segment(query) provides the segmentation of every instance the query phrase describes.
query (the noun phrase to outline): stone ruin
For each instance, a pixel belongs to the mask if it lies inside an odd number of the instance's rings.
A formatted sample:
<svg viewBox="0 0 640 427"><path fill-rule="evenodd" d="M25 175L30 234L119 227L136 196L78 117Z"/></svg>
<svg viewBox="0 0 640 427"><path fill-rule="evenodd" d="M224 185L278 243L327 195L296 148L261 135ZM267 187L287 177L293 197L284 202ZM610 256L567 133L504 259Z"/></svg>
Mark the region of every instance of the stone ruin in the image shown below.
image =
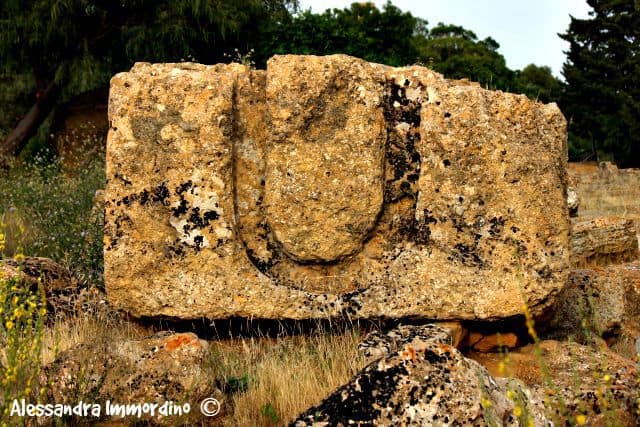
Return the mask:
<svg viewBox="0 0 640 427"><path fill-rule="evenodd" d="M567 281L570 257L565 118L555 104L544 105L519 95L487 90L466 81L453 81L420 66L393 68L342 55L320 57L287 55L270 58L265 72L236 64L136 64L130 72L118 74L111 81L107 159L105 278L109 303L136 316L159 316L184 319L244 317L281 319L404 317L490 320L522 314L525 301L534 314L547 308Z"/></svg>

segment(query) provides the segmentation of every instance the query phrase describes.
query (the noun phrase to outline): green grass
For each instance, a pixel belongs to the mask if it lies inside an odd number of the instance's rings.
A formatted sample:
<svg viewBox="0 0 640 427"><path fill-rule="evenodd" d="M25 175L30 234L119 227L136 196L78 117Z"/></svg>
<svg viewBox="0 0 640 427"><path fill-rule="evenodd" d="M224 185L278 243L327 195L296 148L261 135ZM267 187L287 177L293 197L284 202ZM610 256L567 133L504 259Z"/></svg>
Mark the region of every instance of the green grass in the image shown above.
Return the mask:
<svg viewBox="0 0 640 427"><path fill-rule="evenodd" d="M103 234L104 214L100 199L96 194L105 187L106 180L103 155L98 156L87 164L80 166L71 173L63 171L63 164L59 161L47 161L45 155L35 157L31 163L16 166L8 171L0 172L0 219L5 225L5 256L13 256L19 245L28 256L48 257L68 267L82 283L103 287L103 277L102 238Z"/></svg>

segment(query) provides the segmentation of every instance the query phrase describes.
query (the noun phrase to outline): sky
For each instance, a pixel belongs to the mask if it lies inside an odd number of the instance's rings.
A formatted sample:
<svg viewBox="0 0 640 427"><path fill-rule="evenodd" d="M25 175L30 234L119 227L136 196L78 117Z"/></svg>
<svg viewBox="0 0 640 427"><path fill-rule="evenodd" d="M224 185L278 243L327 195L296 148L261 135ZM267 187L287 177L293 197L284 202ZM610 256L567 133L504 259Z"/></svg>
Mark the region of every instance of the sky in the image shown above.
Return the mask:
<svg viewBox="0 0 640 427"><path fill-rule="evenodd" d="M587 18L591 9L584 0L398 0L392 0L393 4L404 11L409 11L413 15L427 20L429 29L441 22L460 25L476 33L480 40L490 36L500 44L499 52L505 57L508 67L512 69L521 69L530 63L549 66L557 77L561 77L562 66L566 58L564 51L568 50L568 44L557 36L568 28L571 15L577 18ZM328 8L344 8L351 4L353 0L300 0L301 10L311 9L315 13L322 12ZM374 3L381 9L387 0L375 0Z"/></svg>

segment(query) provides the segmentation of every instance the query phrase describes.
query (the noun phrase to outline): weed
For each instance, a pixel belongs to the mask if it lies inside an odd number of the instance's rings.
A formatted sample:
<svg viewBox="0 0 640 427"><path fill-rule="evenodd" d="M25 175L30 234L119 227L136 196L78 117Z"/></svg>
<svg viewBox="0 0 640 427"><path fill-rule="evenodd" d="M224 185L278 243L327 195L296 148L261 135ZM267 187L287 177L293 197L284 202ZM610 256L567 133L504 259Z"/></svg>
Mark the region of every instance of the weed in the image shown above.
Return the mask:
<svg viewBox="0 0 640 427"><path fill-rule="evenodd" d="M11 425L10 413L13 401L23 399L30 401L35 401L44 396L46 389L40 385L40 377L42 346L44 330L44 321L46 314L46 301L42 287L35 289L22 282L18 276L5 277L4 270L0 269L0 425ZM3 250L5 241L3 224L0 222L0 254ZM25 257L18 252L14 258L18 262Z"/></svg>
<svg viewBox="0 0 640 427"><path fill-rule="evenodd" d="M100 201L96 201L96 192L105 186L104 156L99 156L73 175L64 174L61 161L48 162L36 158L33 163L13 167L0 178L0 217L6 225L5 248L5 255L10 256L14 255L19 245L29 256L41 256L51 258L70 268L81 282L103 287L102 242L104 214ZM18 229L24 230L19 234Z"/></svg>

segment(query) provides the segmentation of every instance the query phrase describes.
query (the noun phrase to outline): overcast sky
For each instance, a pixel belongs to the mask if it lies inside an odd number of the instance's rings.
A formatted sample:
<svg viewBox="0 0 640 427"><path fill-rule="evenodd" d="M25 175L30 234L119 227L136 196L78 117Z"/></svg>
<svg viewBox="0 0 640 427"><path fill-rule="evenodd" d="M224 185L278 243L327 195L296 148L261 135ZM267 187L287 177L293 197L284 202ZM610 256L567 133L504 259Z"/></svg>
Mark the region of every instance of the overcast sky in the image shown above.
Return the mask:
<svg viewBox="0 0 640 427"><path fill-rule="evenodd" d="M404 0L392 0L393 4L404 11L410 11L413 15L427 20L430 28L441 22L460 25L475 32L480 39L490 36L500 44L500 51L506 59L508 67L512 69L521 69L531 63L550 66L556 76L561 77L561 69L566 57L563 51L568 50L568 44L558 37L557 33L564 32L568 27L570 20L569 15L580 18L586 18L590 9L585 0ZM352 0L299 0L302 10L310 8L315 12L321 12L329 8L344 8L351 4ZM381 8L387 1L375 0L374 3Z"/></svg>

